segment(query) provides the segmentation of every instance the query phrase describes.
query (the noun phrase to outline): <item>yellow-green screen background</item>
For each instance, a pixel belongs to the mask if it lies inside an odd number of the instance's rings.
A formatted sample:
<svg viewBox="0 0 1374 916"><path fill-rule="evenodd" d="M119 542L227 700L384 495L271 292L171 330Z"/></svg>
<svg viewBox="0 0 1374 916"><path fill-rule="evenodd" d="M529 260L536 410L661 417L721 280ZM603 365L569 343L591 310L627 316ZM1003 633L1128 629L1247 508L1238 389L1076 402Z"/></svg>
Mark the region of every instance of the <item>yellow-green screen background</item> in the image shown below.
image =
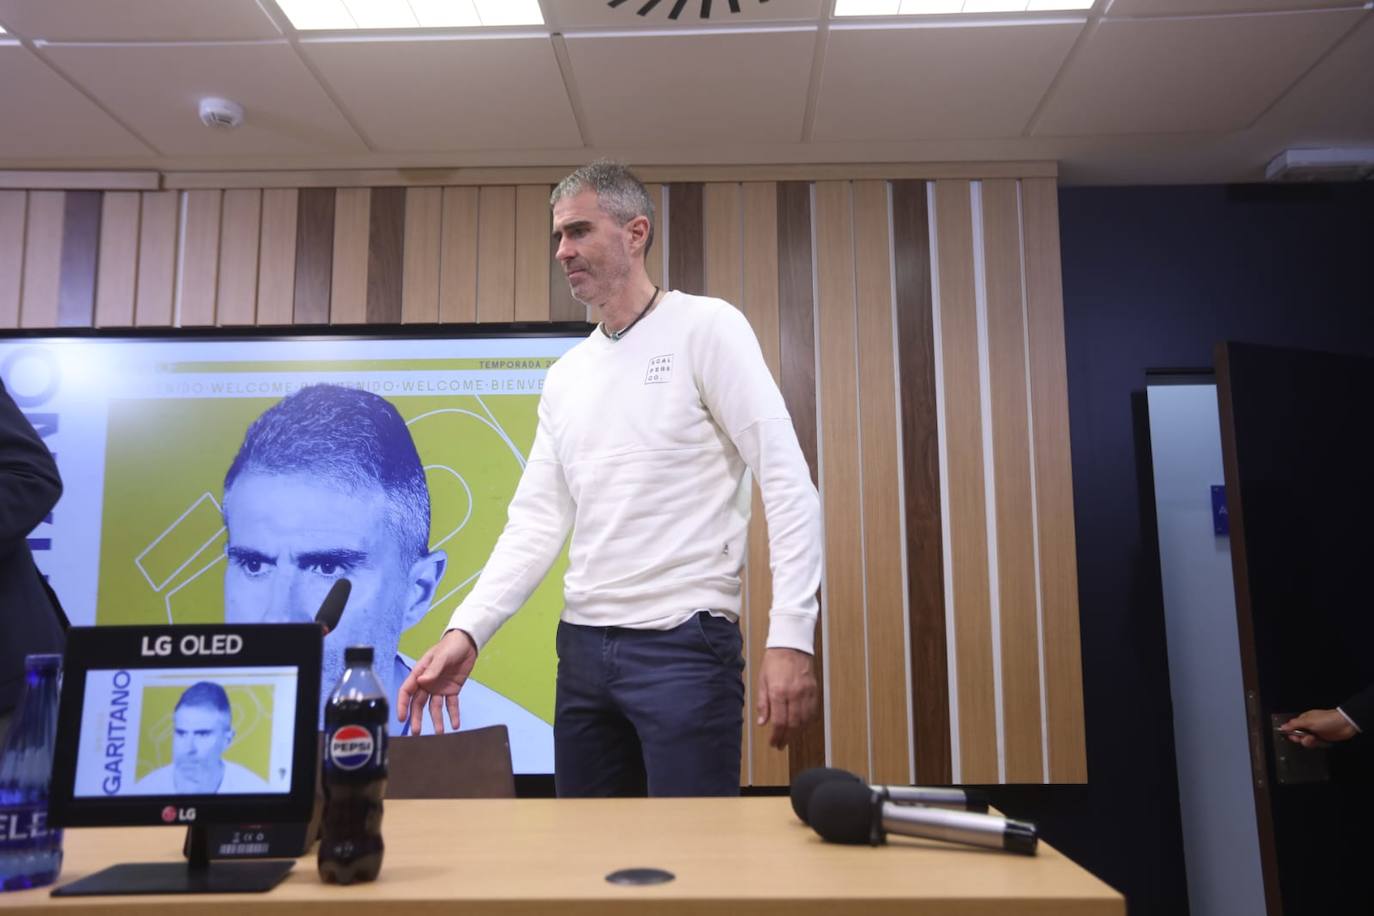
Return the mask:
<svg viewBox="0 0 1374 916"><path fill-rule="evenodd" d="M223 478L251 422L280 398L113 398L109 404L96 623L103 624L219 623L223 621L224 535L220 512ZM523 469L518 454L528 456L536 428L537 395L388 397L408 424L427 475L432 505L430 544L447 552L448 565L429 613L402 636L399 651L416 658L438 639L455 607L470 590L506 521L506 509ZM527 604L482 651L473 677L548 722L553 720L556 621L562 605L561 585L567 561L566 550Z"/></svg>

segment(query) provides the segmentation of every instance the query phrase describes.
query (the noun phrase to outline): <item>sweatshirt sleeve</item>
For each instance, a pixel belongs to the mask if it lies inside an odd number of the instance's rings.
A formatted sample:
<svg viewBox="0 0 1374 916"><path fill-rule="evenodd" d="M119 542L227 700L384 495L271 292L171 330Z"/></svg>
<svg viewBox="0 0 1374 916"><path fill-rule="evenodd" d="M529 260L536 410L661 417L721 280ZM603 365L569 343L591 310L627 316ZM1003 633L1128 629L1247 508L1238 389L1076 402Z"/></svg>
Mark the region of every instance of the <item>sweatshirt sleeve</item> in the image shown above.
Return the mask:
<svg viewBox="0 0 1374 916"><path fill-rule="evenodd" d="M822 568L822 541L819 497L780 392L766 364L751 326L738 310L725 304L712 318L710 334L700 342L698 383L707 406L759 483L768 529L773 598L766 645L814 653L814 630L818 611L817 596Z"/></svg>
<svg viewBox="0 0 1374 916"><path fill-rule="evenodd" d="M533 447L508 510L508 520L473 590L451 616L447 629L462 629L470 635L479 650L489 641L499 627L519 609L542 580L556 559L570 531L574 516L574 505L547 426L545 402L540 400L539 422Z"/></svg>

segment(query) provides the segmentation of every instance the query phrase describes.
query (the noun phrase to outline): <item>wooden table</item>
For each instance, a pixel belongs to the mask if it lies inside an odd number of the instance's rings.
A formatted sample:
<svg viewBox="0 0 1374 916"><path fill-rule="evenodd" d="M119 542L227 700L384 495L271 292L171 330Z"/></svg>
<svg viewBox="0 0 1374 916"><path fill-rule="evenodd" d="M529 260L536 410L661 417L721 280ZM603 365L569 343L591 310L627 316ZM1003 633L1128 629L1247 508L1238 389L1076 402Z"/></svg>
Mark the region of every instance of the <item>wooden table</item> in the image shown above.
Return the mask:
<svg viewBox="0 0 1374 916"><path fill-rule="evenodd" d="M786 797L735 799L491 800L388 801L383 829L387 850L379 881L345 888L320 883L312 856L301 859L285 881L267 894L176 896L49 898L47 889L0 894L0 911L19 913L190 913L317 916L450 913L513 914L554 913L563 916L628 913L817 916L907 914L1125 916L1124 898L1043 842L1035 858L900 838L879 848L827 845L794 817ZM61 884L121 862L179 860L184 830L142 827L68 830ZM659 867L677 874L674 882L650 887L622 887L605 882L604 875L626 867Z"/></svg>

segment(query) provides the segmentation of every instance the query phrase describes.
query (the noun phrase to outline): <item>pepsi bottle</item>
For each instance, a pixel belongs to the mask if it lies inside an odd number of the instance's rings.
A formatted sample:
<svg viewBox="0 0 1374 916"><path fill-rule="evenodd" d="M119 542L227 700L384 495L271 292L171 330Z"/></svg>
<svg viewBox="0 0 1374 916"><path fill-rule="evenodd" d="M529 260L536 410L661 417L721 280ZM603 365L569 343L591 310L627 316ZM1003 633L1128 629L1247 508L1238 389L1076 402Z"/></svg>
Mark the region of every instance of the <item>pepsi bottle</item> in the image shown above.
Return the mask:
<svg viewBox="0 0 1374 916"><path fill-rule="evenodd" d="M0 887L7 891L41 886L55 882L62 863L62 830L49 827L47 816L58 707L58 683L62 655L29 655L26 659L26 690L0 758Z"/></svg>
<svg viewBox="0 0 1374 916"><path fill-rule="evenodd" d="M383 854L381 827L387 772L387 737L389 706L381 686L372 669L373 648L356 646L345 649L345 671L326 704L323 779L325 805L317 867L324 882L343 884L374 880L380 871Z"/></svg>

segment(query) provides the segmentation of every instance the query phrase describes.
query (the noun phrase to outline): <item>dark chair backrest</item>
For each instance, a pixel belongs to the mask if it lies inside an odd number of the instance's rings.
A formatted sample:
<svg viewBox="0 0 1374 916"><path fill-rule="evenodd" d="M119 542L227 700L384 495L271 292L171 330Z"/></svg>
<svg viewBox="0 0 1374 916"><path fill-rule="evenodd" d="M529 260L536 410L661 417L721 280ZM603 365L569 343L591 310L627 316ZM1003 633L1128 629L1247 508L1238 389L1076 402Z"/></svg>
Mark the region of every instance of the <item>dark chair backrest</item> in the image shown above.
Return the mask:
<svg viewBox="0 0 1374 916"><path fill-rule="evenodd" d="M515 790L508 730L503 724L439 735L392 737L388 743L388 781L386 797L394 799L452 798L514 798Z"/></svg>

